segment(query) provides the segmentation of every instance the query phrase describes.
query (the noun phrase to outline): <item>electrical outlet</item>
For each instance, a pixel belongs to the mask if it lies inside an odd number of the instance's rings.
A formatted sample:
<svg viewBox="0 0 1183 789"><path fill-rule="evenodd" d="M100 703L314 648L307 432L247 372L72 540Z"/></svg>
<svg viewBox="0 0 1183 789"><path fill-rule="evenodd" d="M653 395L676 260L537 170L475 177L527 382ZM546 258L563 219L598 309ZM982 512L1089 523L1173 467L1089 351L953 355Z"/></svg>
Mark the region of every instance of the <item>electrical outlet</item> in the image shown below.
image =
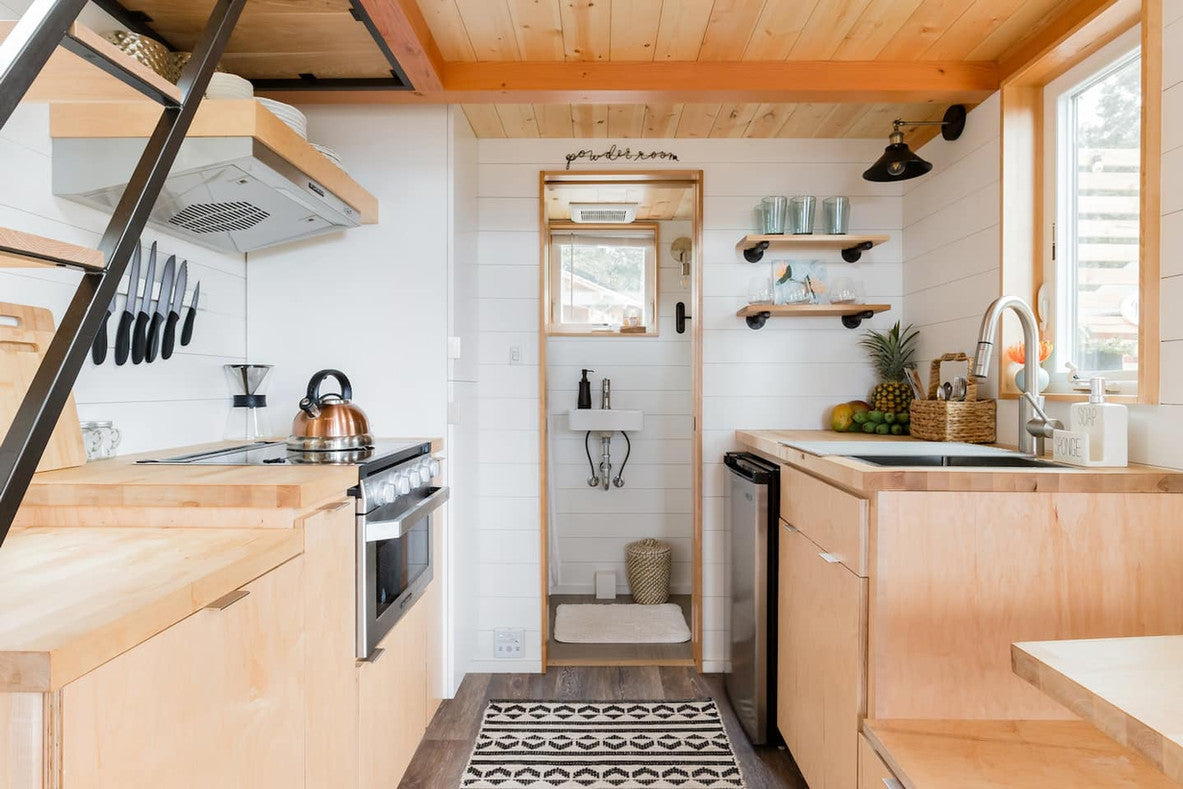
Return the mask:
<svg viewBox="0 0 1183 789"><path fill-rule="evenodd" d="M516 365L521 364L521 346L511 346L509 350L509 363L512 365Z"/></svg>
<svg viewBox="0 0 1183 789"><path fill-rule="evenodd" d="M498 659L519 659L523 657L524 647L524 629L496 628L494 632L494 657Z"/></svg>

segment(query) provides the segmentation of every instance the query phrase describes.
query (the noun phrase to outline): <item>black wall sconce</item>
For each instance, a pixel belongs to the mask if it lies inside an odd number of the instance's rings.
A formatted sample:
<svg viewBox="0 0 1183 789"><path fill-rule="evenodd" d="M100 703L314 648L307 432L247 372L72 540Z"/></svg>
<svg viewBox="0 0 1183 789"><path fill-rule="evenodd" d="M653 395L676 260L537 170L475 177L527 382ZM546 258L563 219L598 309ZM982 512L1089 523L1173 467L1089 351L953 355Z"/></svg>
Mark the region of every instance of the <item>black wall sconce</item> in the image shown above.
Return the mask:
<svg viewBox="0 0 1183 789"><path fill-rule="evenodd" d="M904 141L904 135L901 129L906 126L940 125L942 137L949 142L958 139L965 128L967 111L964 105L952 105L946 112L942 121L911 122L898 119L893 122L893 130L889 137L889 144L880 158L862 174L865 180L876 182L891 182L912 179L928 173L933 165L913 152Z"/></svg>

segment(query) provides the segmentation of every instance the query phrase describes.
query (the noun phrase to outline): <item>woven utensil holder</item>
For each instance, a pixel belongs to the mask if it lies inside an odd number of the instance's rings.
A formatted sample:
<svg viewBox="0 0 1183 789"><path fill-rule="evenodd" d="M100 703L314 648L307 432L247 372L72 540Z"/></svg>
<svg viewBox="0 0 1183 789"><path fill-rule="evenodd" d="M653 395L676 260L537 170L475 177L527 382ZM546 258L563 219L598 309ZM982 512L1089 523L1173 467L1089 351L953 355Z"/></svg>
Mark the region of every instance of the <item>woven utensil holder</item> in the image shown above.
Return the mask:
<svg viewBox="0 0 1183 789"><path fill-rule="evenodd" d="M913 400L910 407L911 435L916 438L933 441L953 441L973 443L991 443L995 441L997 404L995 400L977 400L978 382L973 373L973 360L964 353L951 353L934 360L931 365L927 400ZM943 401L935 399L940 383L940 368L941 362L964 361L968 364L966 400L962 401Z"/></svg>
<svg viewBox="0 0 1183 789"><path fill-rule="evenodd" d="M647 605L657 605L668 602L671 573L671 545L652 538L646 538L626 545L626 568L633 599L635 603Z"/></svg>

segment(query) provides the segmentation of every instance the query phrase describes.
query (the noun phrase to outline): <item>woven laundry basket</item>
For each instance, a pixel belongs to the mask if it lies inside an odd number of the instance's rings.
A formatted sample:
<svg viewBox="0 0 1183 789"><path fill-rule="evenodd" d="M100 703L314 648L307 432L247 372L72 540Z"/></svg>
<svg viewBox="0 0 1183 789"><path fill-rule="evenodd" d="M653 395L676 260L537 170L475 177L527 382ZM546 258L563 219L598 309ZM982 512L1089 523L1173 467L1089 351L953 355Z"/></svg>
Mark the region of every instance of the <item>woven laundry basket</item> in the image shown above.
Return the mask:
<svg viewBox="0 0 1183 789"><path fill-rule="evenodd" d="M633 599L635 603L647 605L658 605L668 602L671 573L671 545L653 538L646 538L626 545L626 569Z"/></svg>

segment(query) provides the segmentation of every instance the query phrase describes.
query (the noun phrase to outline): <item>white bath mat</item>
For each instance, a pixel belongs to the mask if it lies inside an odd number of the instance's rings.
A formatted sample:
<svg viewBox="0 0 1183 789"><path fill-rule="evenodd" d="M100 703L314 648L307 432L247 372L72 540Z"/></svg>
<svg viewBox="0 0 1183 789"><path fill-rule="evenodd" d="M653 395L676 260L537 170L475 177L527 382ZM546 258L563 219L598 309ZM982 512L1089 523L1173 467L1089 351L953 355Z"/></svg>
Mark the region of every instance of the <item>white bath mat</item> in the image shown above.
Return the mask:
<svg viewBox="0 0 1183 789"><path fill-rule="evenodd" d="M621 604L561 604L557 607L554 630L554 640L564 643L683 643L690 640L691 634L679 605L667 603L659 605Z"/></svg>

